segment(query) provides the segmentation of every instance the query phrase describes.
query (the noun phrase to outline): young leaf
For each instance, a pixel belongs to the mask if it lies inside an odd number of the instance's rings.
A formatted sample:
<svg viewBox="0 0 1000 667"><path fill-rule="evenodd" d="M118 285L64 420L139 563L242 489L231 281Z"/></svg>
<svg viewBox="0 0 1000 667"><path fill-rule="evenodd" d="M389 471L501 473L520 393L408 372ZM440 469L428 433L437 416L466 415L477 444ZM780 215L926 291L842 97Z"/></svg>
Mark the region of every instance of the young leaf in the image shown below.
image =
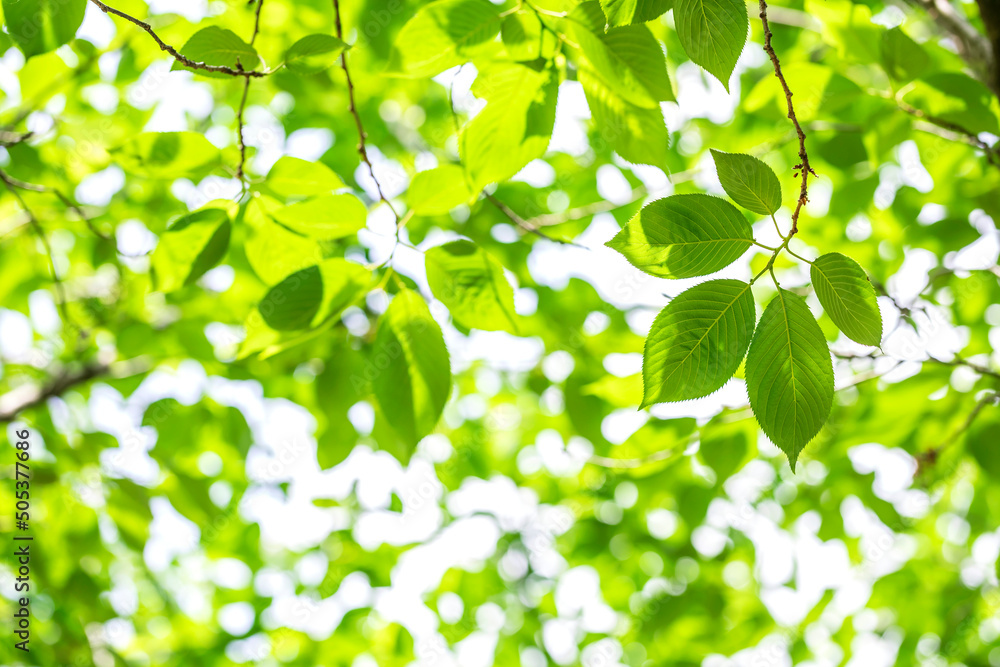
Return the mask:
<svg viewBox="0 0 1000 667"><path fill-rule="evenodd" d="M634 266L655 276L666 278L688 278L713 273L724 268L737 259L750 247L753 238L751 226L739 211L727 201L704 194L685 194L670 196L650 203L637 213L607 245L623 254Z"/></svg>
<svg viewBox="0 0 1000 667"><path fill-rule="evenodd" d="M407 191L407 204L414 213L420 215L434 215L445 214L455 207L469 202L474 195L466 183L464 170L458 165L446 164L435 168L419 172L413 178Z"/></svg>
<svg viewBox="0 0 1000 667"><path fill-rule="evenodd" d="M608 142L623 159L634 164L646 164L665 168L669 139L661 108L640 108L620 98L591 70L585 67L578 70L578 77L583 88L599 135Z"/></svg>
<svg viewBox="0 0 1000 667"><path fill-rule="evenodd" d="M643 363L644 398L641 407L662 402L687 400L707 396L720 388L733 376L743 359L753 334L756 312L750 285L739 280L721 279L699 284L678 295L661 311L654 321L645 344Z"/></svg>
<svg viewBox="0 0 1000 667"><path fill-rule="evenodd" d="M320 196L280 208L272 213L274 219L295 231L313 238L330 240L352 235L366 225L367 210L362 202L352 194Z"/></svg>
<svg viewBox="0 0 1000 667"><path fill-rule="evenodd" d="M513 291L505 276L501 265L470 241L460 240L430 249L426 254L427 280L433 294L448 307L454 319L464 327L492 331L502 330L515 333L517 318L514 308Z"/></svg>
<svg viewBox="0 0 1000 667"><path fill-rule="evenodd" d="M450 360L441 331L420 294L411 290L401 290L393 299L380 321L374 345L371 362L377 371L372 383L376 398L384 411L392 416L392 426L409 445L414 446L434 428L444 408L451 390Z"/></svg>
<svg viewBox="0 0 1000 667"><path fill-rule="evenodd" d="M778 178L767 164L752 156L741 154L730 154L712 149L711 153L715 162L719 179L726 193L739 205L755 213L762 215L773 215L781 206L781 190Z"/></svg>
<svg viewBox="0 0 1000 667"><path fill-rule="evenodd" d="M717 78L728 92L730 77L746 42L749 24L747 9L742 0L676 0L674 8L674 19L678 38L691 59Z"/></svg>
<svg viewBox="0 0 1000 667"><path fill-rule="evenodd" d="M604 15L597 0L592 0L578 5L570 13L568 19L574 27L573 33L593 72L619 97L625 101L643 108L659 108L660 101L671 101L675 99L667 73L663 49L647 26L641 25L625 26L604 30Z"/></svg>
<svg viewBox="0 0 1000 667"><path fill-rule="evenodd" d="M289 156L284 156L277 160L268 173L266 180L267 187L276 194L287 197L294 196L310 196L330 193L334 190L345 187L343 181L327 166L319 162L312 162Z"/></svg>
<svg viewBox="0 0 1000 667"><path fill-rule="evenodd" d="M834 390L834 378L830 352L822 332L802 297L780 288L777 296L768 304L761 318L747 354L745 374L749 399L758 423L774 444L786 453L793 472L800 452L819 431L825 422L832 406Z"/></svg>
<svg viewBox="0 0 1000 667"><path fill-rule="evenodd" d="M405 24L396 37L390 57L389 73L412 78L431 77L451 67L465 63L474 56L496 46L493 41L500 29L501 17L498 8L487 0L437 0L424 6Z"/></svg>
<svg viewBox="0 0 1000 667"><path fill-rule="evenodd" d="M336 60L348 47L346 43L334 36L322 34L313 34L302 38L293 44L285 54L285 65L287 69L301 75L315 74L332 66Z"/></svg>
<svg viewBox="0 0 1000 667"><path fill-rule="evenodd" d="M286 331L306 329L318 326L329 318L338 314L363 292L370 280L371 273L360 265L340 258L332 258L293 273L271 288L258 305L257 309L267 326L277 331Z"/></svg>
<svg viewBox="0 0 1000 667"><path fill-rule="evenodd" d="M175 178L189 175L217 163L221 156L221 152L201 134L194 132L149 132L136 135L122 146L116 153L117 162L130 174L156 178Z"/></svg>
<svg viewBox="0 0 1000 667"><path fill-rule="evenodd" d="M473 93L490 101L462 130L460 138L460 153L473 191L477 192L490 183L501 181L513 176L532 160L543 155L549 143L554 122L558 83L555 71L551 67L539 71L530 66L514 63L499 63L488 66L481 71L472 88Z"/></svg>
<svg viewBox="0 0 1000 667"><path fill-rule="evenodd" d="M619 26L645 22L654 20L668 11L673 7L674 0L601 0L600 4L610 26Z"/></svg>
<svg viewBox="0 0 1000 667"><path fill-rule="evenodd" d="M819 257L812 265L810 273L816 294L824 309L836 325L851 339L863 345L877 346L881 344L882 323L875 290L868 277L860 265L852 259L840 253L829 253Z"/></svg>
<svg viewBox="0 0 1000 667"><path fill-rule="evenodd" d="M4 21L7 31L21 49L26 59L36 55L52 51L73 39L83 20L87 5L87 0L3 0L2 4Z"/></svg>
<svg viewBox="0 0 1000 667"><path fill-rule="evenodd" d="M174 222L161 236L151 258L157 288L162 291L169 292L191 284L220 262L228 250L231 229L229 216L223 208L205 208L187 215Z"/></svg>
<svg viewBox="0 0 1000 667"><path fill-rule="evenodd" d="M257 51L232 31L215 26L211 26L195 32L180 50L181 54L194 61L216 66L222 66L249 71L257 67L260 61ZM175 60L170 70L185 70L192 71L199 75L214 78L230 78L226 74L190 68Z"/></svg>

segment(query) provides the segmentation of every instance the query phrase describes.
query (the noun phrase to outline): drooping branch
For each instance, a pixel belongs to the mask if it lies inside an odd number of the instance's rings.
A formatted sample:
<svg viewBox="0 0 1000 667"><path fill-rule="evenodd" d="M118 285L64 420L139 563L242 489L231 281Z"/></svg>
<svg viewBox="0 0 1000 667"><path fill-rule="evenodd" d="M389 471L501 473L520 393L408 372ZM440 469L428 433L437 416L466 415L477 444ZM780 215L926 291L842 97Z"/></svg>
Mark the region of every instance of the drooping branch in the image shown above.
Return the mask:
<svg viewBox="0 0 1000 667"><path fill-rule="evenodd" d="M380 201L386 204L392 212L397 222L397 230L400 226L400 217L391 203L385 195L382 187L375 174L374 167L367 153L366 140L367 138L359 112L356 105L354 86L350 74L347 58L347 50L341 56L341 67L345 74L350 112L355 122L359 138L357 149L362 161L366 164L379 196ZM335 26L337 38L343 41L343 30L340 12L339 0L333 0L333 5L335 17Z"/></svg>
<svg viewBox="0 0 1000 667"><path fill-rule="evenodd" d="M991 145L982 139L974 132L956 123L927 113L897 99L897 104L901 110L914 117L931 125L949 132L956 136L946 138L957 140L978 148L984 152L989 163L1000 168L1000 148Z"/></svg>
<svg viewBox="0 0 1000 667"><path fill-rule="evenodd" d="M775 74L781 85L785 95L787 107L787 115L793 124L798 138L799 148L798 154L800 162L795 168L801 171L801 183L799 196L791 220L792 224L789 239L798 232L798 220L802 209L808 200L808 178L810 174L816 176L810 165L805 145L806 136L795 114L792 99L793 94L788 85L782 72L779 60L771 44L772 36L767 17L767 5L765 0L759 0L760 18L762 23L764 38L764 49L772 63Z"/></svg>
<svg viewBox="0 0 1000 667"><path fill-rule="evenodd" d="M945 360L933 356L929 356L925 359L911 360L900 359L877 352L866 354L858 354L834 352L835 356L841 359L848 360L862 359L873 360L880 358L888 358L897 361L914 361L920 363L934 363L954 367L966 367L981 375L987 376L1000 381L1000 373L991 369L958 356L951 360Z"/></svg>
<svg viewBox="0 0 1000 667"><path fill-rule="evenodd" d="M204 71L223 74L236 77L257 78L266 76L271 72L242 69L218 65L210 65L206 63L192 60L180 53L177 49L163 41L156 33L149 24L103 3L99 0L89 0L106 14L110 13L126 20L141 28L153 38L162 51L166 52L179 62L187 67Z"/></svg>

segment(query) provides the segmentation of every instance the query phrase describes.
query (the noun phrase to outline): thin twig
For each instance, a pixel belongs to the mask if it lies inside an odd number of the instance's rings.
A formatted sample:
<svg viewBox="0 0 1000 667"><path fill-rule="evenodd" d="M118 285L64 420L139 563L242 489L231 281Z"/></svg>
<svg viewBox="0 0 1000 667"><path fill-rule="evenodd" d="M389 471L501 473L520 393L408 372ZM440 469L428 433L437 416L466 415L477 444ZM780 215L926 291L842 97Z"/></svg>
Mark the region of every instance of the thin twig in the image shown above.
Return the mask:
<svg viewBox="0 0 1000 667"><path fill-rule="evenodd" d="M58 198L64 205L78 216L96 236L109 243L115 243L114 239L103 233L94 226L92 222L84 213L79 205L57 188L21 181L0 169L0 179L9 189L16 188L22 190L40 193L49 193Z"/></svg>
<svg viewBox="0 0 1000 667"><path fill-rule="evenodd" d="M799 144L799 154L800 163L795 168L801 170L801 184L799 197L791 218L792 224L789 238L797 233L798 229L797 224L801 210L808 200L808 180L809 174L816 175L809 164L809 160L805 145L806 136L795 114L792 99L793 94L788 85L782 73L779 60L771 44L772 36L767 17L767 5L765 0L759 0L760 18L762 23L764 36L764 48L772 63L775 74L783 88L787 104L788 116L795 128Z"/></svg>
<svg viewBox="0 0 1000 667"><path fill-rule="evenodd" d="M957 441L972 425L983 409L990 405L1000 404L1000 391L991 391L978 401L961 426L950 435L947 440L936 446L919 453L916 457L917 463L917 474L936 463L942 450L952 443Z"/></svg>
<svg viewBox="0 0 1000 667"><path fill-rule="evenodd" d="M251 70L246 70L241 67L235 68L219 65L210 65L206 63L192 60L179 52L172 46L164 42L155 32L149 24L105 4L99 0L89 0L105 13L109 13L124 19L141 28L151 36L161 49L169 54L177 61L189 68L210 72L224 74L232 76L248 78L253 77L257 78L267 76L271 72Z"/></svg>
<svg viewBox="0 0 1000 667"><path fill-rule="evenodd" d="M250 85L250 77L245 77L243 90L237 115L238 129L238 146L240 154L240 158L236 173L236 178L241 181L244 179L244 169L246 158L246 146L244 136L244 119L243 117ZM253 46L259 32L260 16L264 0L257 0L253 32L251 36L249 44ZM242 67L237 60L238 69L242 71Z"/></svg>
<svg viewBox="0 0 1000 667"><path fill-rule="evenodd" d="M16 389L0 397L0 423L11 422L19 413L43 403L52 397L59 396L72 387L108 373L108 364L92 363L76 371L66 372L56 377L46 387L39 387L31 385Z"/></svg>
<svg viewBox="0 0 1000 667"><path fill-rule="evenodd" d="M366 135L361 118L356 105L354 88L347 61L347 51L341 54L341 66L345 74L349 103L349 110L354 119L359 138L357 149L362 161L366 164L379 196L380 201L384 202L392 212L396 220L398 227L400 220L400 216L386 196L375 174L374 167L368 155L366 145ZM343 30L340 13L339 0L333 0L335 19L336 36L343 42Z"/></svg>
<svg viewBox="0 0 1000 667"><path fill-rule="evenodd" d="M956 367L966 367L981 375L987 376L1000 381L1000 373L991 369L958 356L951 360L945 360L930 355L925 359L917 359L913 360L901 359L877 352L865 354L858 354L834 352L834 356L846 360L864 359L873 360L880 358L885 358L892 359L899 362L912 361L918 363L934 363L947 366Z"/></svg>
<svg viewBox="0 0 1000 667"><path fill-rule="evenodd" d="M608 212L631 205L645 198L649 193L645 186L640 186L633 189L629 200L621 205L603 199L591 204L567 210L561 213L552 213L535 216L526 222L537 228L557 225L590 217L600 213Z"/></svg>
<svg viewBox="0 0 1000 667"><path fill-rule="evenodd" d="M959 136L965 142L982 150L986 155L988 161L995 166L1000 166L1000 150L979 138L977 134L956 123L947 120L927 113L900 100L896 100L898 107L906 113L927 123L949 131Z"/></svg>
<svg viewBox="0 0 1000 667"><path fill-rule="evenodd" d="M534 234L546 240L561 244L584 248L585 247L572 241L551 237L527 221L494 195L484 191L484 197L490 202L507 217L519 227L526 232Z"/></svg>
<svg viewBox="0 0 1000 667"><path fill-rule="evenodd" d="M67 303L67 298L64 286L56 268L52 248L38 219L25 201L17 188L10 183L6 178L0 178L11 193L17 200L27 216L31 227L41 243L46 253L49 263L55 290L57 294L58 307L66 323L72 326L72 321L69 315Z"/></svg>

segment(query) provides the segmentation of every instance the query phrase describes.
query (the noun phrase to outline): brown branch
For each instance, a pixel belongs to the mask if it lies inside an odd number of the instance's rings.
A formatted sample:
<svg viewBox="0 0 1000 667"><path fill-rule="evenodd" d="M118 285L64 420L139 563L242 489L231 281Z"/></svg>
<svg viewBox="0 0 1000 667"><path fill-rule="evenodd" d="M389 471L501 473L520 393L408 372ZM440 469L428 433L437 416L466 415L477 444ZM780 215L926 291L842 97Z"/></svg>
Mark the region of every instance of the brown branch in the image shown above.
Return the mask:
<svg viewBox="0 0 1000 667"><path fill-rule="evenodd" d="M77 385L106 374L109 368L109 364L90 363L75 371L66 371L54 378L50 383L43 387L35 385L24 385L7 393L0 397L0 423L10 422L25 410L38 406L53 397L60 396L69 389Z"/></svg>
<svg viewBox="0 0 1000 667"><path fill-rule="evenodd" d="M981 19L985 26L990 47L992 58L987 64L987 73L989 85L998 96L1000 96L1000 3L995 0L977 0Z"/></svg>
<svg viewBox="0 0 1000 667"><path fill-rule="evenodd" d="M986 154L987 159L992 165L1000 167L1000 150L979 138L977 134L956 123L927 113L897 99L897 106L906 113L925 122L953 133L960 136L960 140L980 149Z"/></svg>
<svg viewBox="0 0 1000 667"><path fill-rule="evenodd" d="M380 200L386 204L392 212L399 228L400 216L386 196L375 174L373 165L368 155L366 145L366 135L361 118L356 105L354 88L347 61L347 51L341 54L341 66L345 74L349 103L349 110L355 122L359 138L357 150L362 160L367 166L372 179L375 184ZM340 12L339 0L333 0L333 5L335 16L336 37L343 42L343 30Z"/></svg>
<svg viewBox="0 0 1000 667"><path fill-rule="evenodd" d="M192 60L179 52L172 46L164 42L155 32L149 24L105 4L99 0L89 0L106 14L110 13L126 20L142 29L152 37L162 51L166 52L179 62L187 67L193 69L239 77L249 78L253 77L258 78L267 76L270 72L261 71L245 70L241 67L234 68L220 65L210 65L206 63Z"/></svg>
<svg viewBox="0 0 1000 667"><path fill-rule="evenodd" d="M512 209L494 195L484 191L483 195L489 201L502 213L519 227L526 232L534 234L542 238L552 242L584 248L585 247L572 241L551 237L523 218Z"/></svg>
<svg viewBox="0 0 1000 667"><path fill-rule="evenodd" d="M33 136L33 132L28 132L22 133L7 131L0 131L0 146L9 147L28 140Z"/></svg>
<svg viewBox="0 0 1000 667"><path fill-rule="evenodd" d="M784 91L788 111L787 115L794 125L798 139L799 147L798 155L801 162L794 168L801 171L801 186L798 200L791 219L792 224L788 239L795 235L798 230L798 220L802 209L808 200L808 174L816 175L809 164L809 160L805 145L806 136L795 114L792 99L793 94L788 85L782 73L779 60L771 44L772 36L767 17L767 5L765 0L759 0L760 16L764 35L764 48L772 63L774 71Z"/></svg>
<svg viewBox="0 0 1000 667"><path fill-rule="evenodd" d="M244 120L243 116L250 86L250 77L244 79L244 85L241 100L237 114L238 128L238 146L240 154L240 158L236 173L236 178L242 181L244 176L244 168L246 160L246 146L244 136ZM259 32L260 16L264 0L257 0L257 6L255 14L254 29L249 43L252 47ZM242 72L242 66L238 63L238 67Z"/></svg>

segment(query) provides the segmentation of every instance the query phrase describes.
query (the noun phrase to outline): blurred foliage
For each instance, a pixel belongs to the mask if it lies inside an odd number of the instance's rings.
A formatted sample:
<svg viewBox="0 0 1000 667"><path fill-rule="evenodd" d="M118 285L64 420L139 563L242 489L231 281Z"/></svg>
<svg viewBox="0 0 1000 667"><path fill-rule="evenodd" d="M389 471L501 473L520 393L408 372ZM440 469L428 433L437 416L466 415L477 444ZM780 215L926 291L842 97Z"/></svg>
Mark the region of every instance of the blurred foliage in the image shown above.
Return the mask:
<svg viewBox="0 0 1000 667"><path fill-rule="evenodd" d="M862 265L879 297L882 346L854 344L821 305L802 263L780 256L773 269L795 304L807 304L831 353L837 382L829 418L791 467L742 402L701 401L637 411L645 396L638 360L657 309L641 296L671 285L634 270L590 236L612 218L623 228L652 196L724 194L720 154L752 154L777 178L757 200L733 197L756 238L790 226L802 176L798 140L764 43L758 5L729 0L333 1L211 2L203 14L158 13L137 0L4 0L0 53L0 419L31 431L32 635L30 655L16 650L6 629L0 654L3 665L659 665L1000 665L998 571L1000 502L1000 287L995 220L1000 216L1000 108L987 35L998 33L990 3L792 0L770 8L771 42L793 97L814 177L790 250L808 258L839 252ZM589 262L598 251L620 263L609 285L591 284L582 265L553 282L542 261ZM2 463L0 528L14 532L13 447ZM0 568L0 615L8 625L15 606L12 559ZM748 245L743 281L767 268L772 252ZM737 362L725 377L739 390L755 376ZM758 314L777 292L763 279L753 296Z"/></svg>

